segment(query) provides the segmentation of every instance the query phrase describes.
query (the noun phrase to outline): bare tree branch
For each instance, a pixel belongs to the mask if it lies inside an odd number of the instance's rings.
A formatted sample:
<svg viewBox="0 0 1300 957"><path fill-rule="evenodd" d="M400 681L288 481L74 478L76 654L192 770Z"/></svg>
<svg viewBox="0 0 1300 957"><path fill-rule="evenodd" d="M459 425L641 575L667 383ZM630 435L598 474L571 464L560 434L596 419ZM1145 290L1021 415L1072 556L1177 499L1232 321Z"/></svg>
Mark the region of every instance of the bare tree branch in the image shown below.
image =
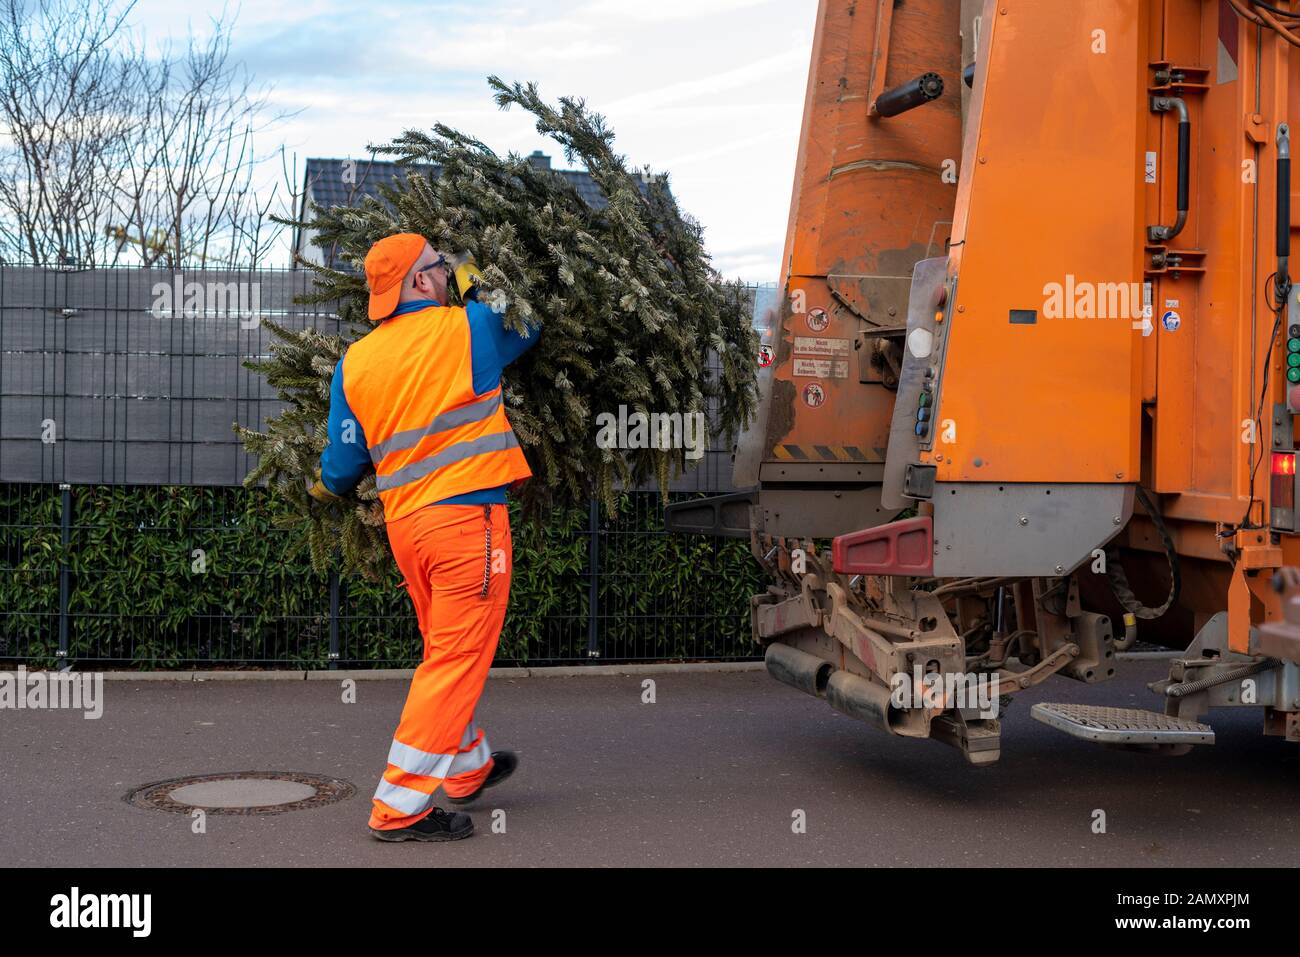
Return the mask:
<svg viewBox="0 0 1300 957"><path fill-rule="evenodd" d="M241 64L231 61L232 17L215 17L204 37L189 36L178 54L167 43L154 52L127 24L136 0L0 0L0 257L42 264L93 264L131 262L175 268L198 265L257 265L283 231L269 213L280 200L281 185L263 188L258 176L265 160L255 149L256 136L288 115L270 109L267 90L257 88ZM289 184L286 201L296 202L296 184Z"/></svg>

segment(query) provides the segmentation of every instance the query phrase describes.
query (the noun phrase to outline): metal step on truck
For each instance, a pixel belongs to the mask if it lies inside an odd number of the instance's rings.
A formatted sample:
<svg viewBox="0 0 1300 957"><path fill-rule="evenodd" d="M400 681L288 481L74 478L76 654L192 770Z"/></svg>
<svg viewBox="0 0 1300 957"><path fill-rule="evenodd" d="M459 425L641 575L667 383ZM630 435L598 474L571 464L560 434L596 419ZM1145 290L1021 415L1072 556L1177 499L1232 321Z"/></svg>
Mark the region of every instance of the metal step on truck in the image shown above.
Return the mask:
<svg viewBox="0 0 1300 957"><path fill-rule="evenodd" d="M1037 703L1032 716L1070 735L1111 746L1174 753L1213 743L1212 708L1258 708L1264 733L1300 742L1300 604L1296 416L1300 409L1300 305L1288 271L1292 230L1289 103L1300 91L1300 14L1246 0L822 0L819 9L777 305L764 317L760 413L735 446L735 494L669 506L672 531L747 537L770 585L752 600L753 629L772 675L890 734L948 742L977 765L1000 756L1000 707L1051 677L1105 683L1125 664L1116 655L1140 639L1180 651L1146 709Z"/></svg>

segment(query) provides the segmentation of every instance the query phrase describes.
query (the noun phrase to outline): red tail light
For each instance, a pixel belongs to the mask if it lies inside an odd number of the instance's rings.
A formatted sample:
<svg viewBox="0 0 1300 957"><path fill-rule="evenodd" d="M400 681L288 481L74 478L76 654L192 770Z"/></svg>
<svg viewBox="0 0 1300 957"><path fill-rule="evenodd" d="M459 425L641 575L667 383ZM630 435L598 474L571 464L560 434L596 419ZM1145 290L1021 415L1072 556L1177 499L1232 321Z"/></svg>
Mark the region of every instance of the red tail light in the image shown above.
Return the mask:
<svg viewBox="0 0 1300 957"><path fill-rule="evenodd" d="M1270 508L1293 510L1295 505L1296 452L1273 452L1271 460Z"/></svg>

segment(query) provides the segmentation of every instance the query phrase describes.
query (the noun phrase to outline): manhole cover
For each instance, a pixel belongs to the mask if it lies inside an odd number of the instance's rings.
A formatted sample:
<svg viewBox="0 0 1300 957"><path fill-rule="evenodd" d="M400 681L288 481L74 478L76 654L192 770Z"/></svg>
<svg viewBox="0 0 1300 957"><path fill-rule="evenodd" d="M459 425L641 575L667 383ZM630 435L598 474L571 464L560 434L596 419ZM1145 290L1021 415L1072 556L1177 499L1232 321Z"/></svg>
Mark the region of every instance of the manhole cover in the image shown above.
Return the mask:
<svg viewBox="0 0 1300 957"><path fill-rule="evenodd" d="M174 802L204 808L233 808L283 805L305 800L318 794L316 788L310 785L287 781L263 779L224 779L186 785L171 791L168 797Z"/></svg>
<svg viewBox="0 0 1300 957"><path fill-rule="evenodd" d="M199 775L156 782L139 787L125 795L125 801L137 807L188 814L197 808L215 814L256 815L275 814L322 806L347 799L355 795L355 788L348 781L319 775L295 772L244 771L218 774Z"/></svg>

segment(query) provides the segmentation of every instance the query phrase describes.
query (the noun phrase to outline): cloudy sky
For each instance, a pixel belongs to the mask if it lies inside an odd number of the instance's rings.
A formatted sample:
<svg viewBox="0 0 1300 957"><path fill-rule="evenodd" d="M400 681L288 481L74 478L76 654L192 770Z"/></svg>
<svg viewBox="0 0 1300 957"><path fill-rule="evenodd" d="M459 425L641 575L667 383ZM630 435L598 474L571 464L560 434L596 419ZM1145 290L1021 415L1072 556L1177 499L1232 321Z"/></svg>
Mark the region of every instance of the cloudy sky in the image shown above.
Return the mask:
<svg viewBox="0 0 1300 957"><path fill-rule="evenodd" d="M298 156L356 157L402 130L442 121L478 136L499 152L545 150L559 166L563 159L518 110L502 113L491 100L483 78L494 73L509 81L537 81L543 96L578 95L607 117L617 135L616 147L634 163L668 171L681 205L704 224L709 249L724 276L774 282L784 236L817 0L482 0L472 3L393 0L257 0L237 9L234 50L260 80L272 86L275 105L299 113L262 142L284 145ZM220 0L140 0L131 19L154 39L201 31L226 5Z"/></svg>

